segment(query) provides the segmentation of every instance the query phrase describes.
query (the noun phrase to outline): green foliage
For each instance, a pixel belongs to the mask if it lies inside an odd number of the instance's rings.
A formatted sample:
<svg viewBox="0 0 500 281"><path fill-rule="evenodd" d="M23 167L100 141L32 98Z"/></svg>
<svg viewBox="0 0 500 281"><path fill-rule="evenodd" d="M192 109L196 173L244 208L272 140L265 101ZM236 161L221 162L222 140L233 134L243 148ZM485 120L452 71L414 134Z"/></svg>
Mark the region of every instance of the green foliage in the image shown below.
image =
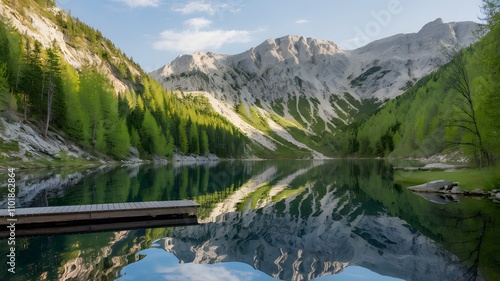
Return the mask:
<svg viewBox="0 0 500 281"><path fill-rule="evenodd" d="M444 153L459 150L471 159L475 159L478 151L464 145L451 146L455 144L474 143L476 135L470 134L471 130L461 126L469 122L457 123L457 120L467 120L464 116L464 112L472 112L466 106L468 101L454 91L449 80L445 79L451 72L451 64L439 69L435 72L419 81L401 96L389 101L379 110L369 117L357 116L355 120L351 125L337 129L334 136L326 138L337 155L341 156L400 157L426 157L439 153ZM481 135L482 143L485 150L492 159L497 159L500 155L498 130L500 122L500 116L498 109L500 105L499 88L499 64L500 42L493 39L499 37L499 28L494 25L490 32L476 44L461 53L466 57L466 73L469 77L471 98L478 129ZM369 69L366 73L374 73L376 69ZM352 105L356 101L348 100Z"/></svg>
<svg viewBox="0 0 500 281"><path fill-rule="evenodd" d="M117 158L128 157L130 145L136 147L144 158L154 155L165 157L172 156L176 143L180 152L197 154L214 153L221 157L241 157L249 140L227 120L215 113L206 99L198 95L183 96L165 91L162 86L142 71L138 65L129 59L98 31L86 25L78 19L64 13L46 9L53 6L52 2L28 0L20 0L7 3L24 17L26 9L33 9L43 17L53 21L63 31L66 43L72 47L99 55L115 76L128 87L127 91L117 95L108 78L97 70L96 66L84 66L77 71L66 63L55 46L45 50L39 42L20 35L5 23L0 24L0 110L10 109L16 111L15 98L20 102L24 118L45 121L46 130L62 130L66 136L85 148ZM26 25L31 26L30 20L20 18Z"/></svg>
<svg viewBox="0 0 500 281"><path fill-rule="evenodd" d="M13 96L9 90L7 67L6 63L0 61L0 113L6 110L15 110L15 100Z"/></svg>
<svg viewBox="0 0 500 281"><path fill-rule="evenodd" d="M186 125L185 121L181 121L179 124L178 130L179 140L179 146L181 150L183 153L187 153L188 151L189 145L187 133L186 129Z"/></svg>

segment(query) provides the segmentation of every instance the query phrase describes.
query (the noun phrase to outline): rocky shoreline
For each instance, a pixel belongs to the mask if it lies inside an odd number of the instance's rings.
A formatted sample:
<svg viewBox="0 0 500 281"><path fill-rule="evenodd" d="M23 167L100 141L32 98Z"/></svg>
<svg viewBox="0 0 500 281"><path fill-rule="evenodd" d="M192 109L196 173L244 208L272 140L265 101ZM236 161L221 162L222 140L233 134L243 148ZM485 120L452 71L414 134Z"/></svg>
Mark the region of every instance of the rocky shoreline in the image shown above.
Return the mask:
<svg viewBox="0 0 500 281"><path fill-rule="evenodd" d="M433 196L429 196L428 194L433 194L438 195L438 198L447 199L453 201L457 201L461 197L465 196L472 197L476 197L489 198L495 202L500 203L500 189L494 189L490 191L485 191L478 188L471 191L462 190L458 187L459 183L445 180L439 180L435 181L428 182L424 184L413 186L408 187L408 189L414 192L421 194L421 196L433 202ZM421 193L428 193L426 195L422 195Z"/></svg>

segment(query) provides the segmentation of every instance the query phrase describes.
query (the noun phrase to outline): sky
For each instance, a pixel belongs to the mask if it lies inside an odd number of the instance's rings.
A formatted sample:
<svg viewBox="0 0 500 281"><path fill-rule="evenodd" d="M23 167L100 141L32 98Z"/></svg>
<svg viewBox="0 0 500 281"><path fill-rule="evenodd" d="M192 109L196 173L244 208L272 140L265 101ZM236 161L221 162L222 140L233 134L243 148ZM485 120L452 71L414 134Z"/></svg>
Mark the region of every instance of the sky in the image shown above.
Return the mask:
<svg viewBox="0 0 500 281"><path fill-rule="evenodd" d="M481 22L480 0L307 0L161 0L56 0L58 6L87 24L99 30L129 57L139 64L146 71L153 71L174 60L177 56L201 51L225 54L238 54L258 45L268 39L291 35L296 35L332 41L345 50L360 47L372 41L400 33L409 33L418 32L425 24L441 17L444 22L467 21Z"/></svg>

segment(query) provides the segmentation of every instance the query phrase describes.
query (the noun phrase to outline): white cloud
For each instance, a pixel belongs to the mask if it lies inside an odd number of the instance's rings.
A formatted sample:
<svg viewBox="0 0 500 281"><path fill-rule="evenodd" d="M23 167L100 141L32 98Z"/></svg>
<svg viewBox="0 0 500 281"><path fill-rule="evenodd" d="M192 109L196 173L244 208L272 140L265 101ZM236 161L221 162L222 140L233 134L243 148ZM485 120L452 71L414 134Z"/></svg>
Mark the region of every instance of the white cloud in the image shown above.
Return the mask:
<svg viewBox="0 0 500 281"><path fill-rule="evenodd" d="M111 1L123 3L132 8L143 7L158 7L160 3L160 0L113 0Z"/></svg>
<svg viewBox="0 0 500 281"><path fill-rule="evenodd" d="M172 9L175 10L173 11L179 12L182 14L205 13L206 13L210 15L215 15L216 11L216 7L212 4L207 2L201 1L193 1L195 2L190 2L184 5L178 6Z"/></svg>
<svg viewBox="0 0 500 281"><path fill-rule="evenodd" d="M191 1L186 4L178 4L173 6L173 11L186 15L198 13L203 13L207 14L211 16L218 14L219 16L227 12L234 13L240 12L243 5L243 0L221 1L211 1L203 0L205 1L195 0L196 1Z"/></svg>
<svg viewBox="0 0 500 281"><path fill-rule="evenodd" d="M188 20L184 22L185 24L186 25L196 30L197 30L208 27L212 24L212 21L209 20L202 17L200 18L193 18Z"/></svg>
<svg viewBox="0 0 500 281"><path fill-rule="evenodd" d="M176 51L174 52L190 53L198 51L205 51L217 49L228 43L245 43L252 40L250 31L242 30L224 30L220 29L204 30L211 25L212 21L202 18L194 18L183 22L189 28L183 31L167 30L160 33L161 39L153 44L153 48L159 50Z"/></svg>
<svg viewBox="0 0 500 281"><path fill-rule="evenodd" d="M155 42L153 47L158 50L165 50L185 53L189 53L206 50L214 50L219 48L228 43L243 43L251 41L250 32L242 30L224 30L216 29L218 30L200 31L187 31L177 32L170 30L163 31L161 34L162 40Z"/></svg>
<svg viewBox="0 0 500 281"><path fill-rule="evenodd" d="M295 22L297 24L305 24L311 22L309 20L305 19L300 19Z"/></svg>

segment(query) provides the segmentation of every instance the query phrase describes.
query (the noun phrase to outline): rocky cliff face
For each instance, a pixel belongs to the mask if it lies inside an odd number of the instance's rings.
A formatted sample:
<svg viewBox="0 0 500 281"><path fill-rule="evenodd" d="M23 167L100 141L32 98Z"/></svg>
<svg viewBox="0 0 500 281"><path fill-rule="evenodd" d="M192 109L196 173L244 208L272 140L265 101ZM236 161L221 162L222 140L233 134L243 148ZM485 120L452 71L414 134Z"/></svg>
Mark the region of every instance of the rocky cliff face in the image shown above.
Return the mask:
<svg viewBox="0 0 500 281"><path fill-rule="evenodd" d="M183 55L161 68L151 73L167 90L178 89L185 91L202 91L220 101L227 103L229 109L241 103L247 110L253 106L262 109L262 118L269 120L275 115L300 124L299 128L309 134L316 134L322 131L330 131L340 124L349 122L354 114L358 114L362 105L374 100L382 101L400 95L422 77L430 73L447 61L443 53L443 48L468 46L476 40L472 32L478 29L478 24L471 22L444 23L440 18L423 27L419 32L410 34L400 34L373 42L358 49L346 51L329 41L293 36L267 40L261 44L243 53L235 55L223 55L197 52L191 55ZM278 128L275 132L283 131L284 128Z"/></svg>
<svg viewBox="0 0 500 281"><path fill-rule="evenodd" d="M219 98L234 103L242 101L252 102L257 99L270 101L300 94L320 99L324 96L337 95L348 92L356 97L385 99L395 97L402 93L408 82L413 83L446 62L442 52L442 48L467 46L476 40L472 32L478 29L478 24L472 22L444 23L440 18L423 27L419 32L410 34L400 34L373 42L358 49L347 51L342 50L332 42L297 36L289 36L267 40L261 44L243 53L235 55L222 55L198 52L191 55L183 55L161 68L150 74L157 79L168 89L180 88L185 91L207 91Z"/></svg>

